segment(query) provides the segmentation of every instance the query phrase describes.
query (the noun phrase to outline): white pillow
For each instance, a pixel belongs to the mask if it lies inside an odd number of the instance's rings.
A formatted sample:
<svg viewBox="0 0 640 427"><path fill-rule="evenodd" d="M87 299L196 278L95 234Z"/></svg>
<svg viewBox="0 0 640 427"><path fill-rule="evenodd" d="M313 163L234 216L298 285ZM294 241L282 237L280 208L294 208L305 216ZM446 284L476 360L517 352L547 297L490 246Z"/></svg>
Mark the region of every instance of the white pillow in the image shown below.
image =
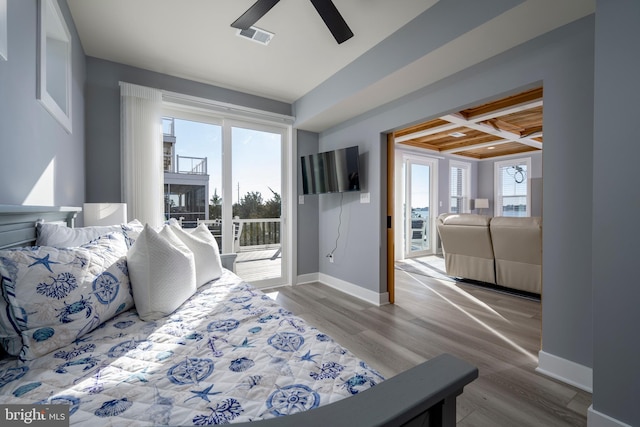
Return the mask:
<svg viewBox="0 0 640 427"><path fill-rule="evenodd" d="M127 254L127 261L135 305L141 320L156 320L173 312L185 301L196 292L196 273L194 255L171 230L171 226L166 225L158 232L148 225L146 225Z"/></svg>
<svg viewBox="0 0 640 427"><path fill-rule="evenodd" d="M104 235L114 232L122 232L129 247L133 242L138 233L142 231L143 226L138 220L134 220L126 224L108 226L92 226L77 228L71 228L61 224L51 223L37 223L37 231L36 246L67 247L77 247L88 243Z"/></svg>
<svg viewBox="0 0 640 427"><path fill-rule="evenodd" d="M222 265L217 242L208 229L205 224L201 224L194 229L187 231L183 229L174 227L172 230L177 237L193 252L195 261L196 271L196 286L199 287L211 281L219 278L222 274Z"/></svg>

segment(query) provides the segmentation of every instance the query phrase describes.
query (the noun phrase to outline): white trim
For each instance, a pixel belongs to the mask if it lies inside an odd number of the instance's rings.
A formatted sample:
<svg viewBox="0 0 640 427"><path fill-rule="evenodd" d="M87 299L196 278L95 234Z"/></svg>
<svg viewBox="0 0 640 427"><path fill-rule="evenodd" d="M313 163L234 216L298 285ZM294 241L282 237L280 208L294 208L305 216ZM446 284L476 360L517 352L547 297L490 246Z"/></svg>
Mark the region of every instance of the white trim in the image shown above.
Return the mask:
<svg viewBox="0 0 640 427"><path fill-rule="evenodd" d="M72 134L72 39L66 21L57 1L49 0L39 0L38 9L37 64L37 74L36 97L43 106L64 128L68 133ZM57 59L61 59L64 64L64 69L60 76L55 79L56 85L62 87L64 100L64 105L60 105L56 99L52 96L47 86L48 79L47 75L51 76L56 67L47 67L47 41L50 34L52 39L64 44L64 58L59 53L53 56Z"/></svg>
<svg viewBox="0 0 640 427"><path fill-rule="evenodd" d="M172 104L178 104L182 106L188 106L197 109L220 113L229 118L238 118L260 120L266 121L271 124L280 123L292 125L296 119L292 116L276 113L213 100L164 90L162 89L163 101Z"/></svg>
<svg viewBox="0 0 640 427"><path fill-rule="evenodd" d="M394 139L394 144L395 150L400 152L404 154L413 155L423 158L426 157L440 160L444 160L446 158L443 156L435 155L435 151L415 147L404 144L398 143L398 138ZM467 157L459 156L462 159L468 159Z"/></svg>
<svg viewBox="0 0 640 427"><path fill-rule="evenodd" d="M449 162L448 178L449 200L449 208L448 212L452 212L451 201L452 198L451 193L451 169L454 168L463 169L462 205L463 204L461 213L470 213L471 211L470 207L471 193L471 163L454 159L450 159Z"/></svg>
<svg viewBox="0 0 640 427"><path fill-rule="evenodd" d="M599 412L593 409L593 405L590 405L588 409L587 418L587 427L633 427L630 425L622 422L605 414Z"/></svg>
<svg viewBox="0 0 640 427"><path fill-rule="evenodd" d="M0 0L0 59L8 60L8 39L7 18L8 14L7 7L7 0Z"/></svg>
<svg viewBox="0 0 640 427"><path fill-rule="evenodd" d="M379 306L389 304L389 292L379 293L366 289L354 284L334 277L323 273L318 273L318 281L328 286L372 304Z"/></svg>
<svg viewBox="0 0 640 427"><path fill-rule="evenodd" d="M310 273L299 275L297 277L297 281L296 279L295 285L299 285L312 283L321 281L320 280L318 271L315 273Z"/></svg>
<svg viewBox="0 0 640 427"><path fill-rule="evenodd" d="M293 127L289 126L287 130L290 143L287 152L289 157L285 167L287 175L287 185L289 197L286 202L286 210L283 206L283 211L286 211L289 219L289 224L285 224L287 228L290 232L287 237L287 247L289 251L288 259L290 263L286 273L287 284L291 285L295 283L294 281L298 276L298 271L297 266L298 262L297 249L298 235L297 198L298 191L297 182L297 170L296 161L298 157L297 146L297 132L294 132Z"/></svg>
<svg viewBox="0 0 640 427"><path fill-rule="evenodd" d="M429 250L410 251L411 241L403 236L411 236L411 218L407 218L402 216L396 216L402 226L397 228L399 230L404 230L404 233L396 233L396 247L401 249L400 255L402 259L411 256L418 256L431 254L435 254L437 250L436 225L437 212L439 204L438 203L439 174L438 170L439 162L436 158L429 156L422 156L411 153L405 152L401 156L404 167L404 176L401 176L402 182L403 200L395 200L395 206L396 212L403 212L403 204L408 204L410 200L411 184L411 165L415 164L429 167L429 229L430 233L429 237Z"/></svg>
<svg viewBox="0 0 640 427"><path fill-rule="evenodd" d="M579 364L543 351L540 351L538 355L538 366L535 371L581 389L592 394L593 384L593 372L591 368Z"/></svg>

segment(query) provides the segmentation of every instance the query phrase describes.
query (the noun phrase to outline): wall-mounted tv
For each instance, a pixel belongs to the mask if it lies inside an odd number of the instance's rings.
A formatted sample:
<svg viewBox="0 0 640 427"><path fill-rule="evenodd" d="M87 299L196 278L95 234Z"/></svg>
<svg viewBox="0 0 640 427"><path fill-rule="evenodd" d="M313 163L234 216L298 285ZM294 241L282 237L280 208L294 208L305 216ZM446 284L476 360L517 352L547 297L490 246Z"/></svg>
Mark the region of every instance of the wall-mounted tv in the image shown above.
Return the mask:
<svg viewBox="0 0 640 427"><path fill-rule="evenodd" d="M306 155L301 157L301 164L303 187L303 194L317 194L343 192L356 191L360 191L359 166L359 153L358 146L343 148L316 154Z"/></svg>

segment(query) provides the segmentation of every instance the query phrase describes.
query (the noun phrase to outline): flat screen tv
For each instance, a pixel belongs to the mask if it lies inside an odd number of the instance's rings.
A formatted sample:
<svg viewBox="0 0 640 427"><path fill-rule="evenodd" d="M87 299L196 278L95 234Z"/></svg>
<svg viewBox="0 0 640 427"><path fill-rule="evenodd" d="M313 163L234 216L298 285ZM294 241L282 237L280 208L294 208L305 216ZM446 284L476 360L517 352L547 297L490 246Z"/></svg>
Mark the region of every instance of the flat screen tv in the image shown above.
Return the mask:
<svg viewBox="0 0 640 427"><path fill-rule="evenodd" d="M316 154L306 155L301 157L301 164L303 187L303 194L318 194L356 191L360 191L359 168L359 153L358 146L343 148Z"/></svg>

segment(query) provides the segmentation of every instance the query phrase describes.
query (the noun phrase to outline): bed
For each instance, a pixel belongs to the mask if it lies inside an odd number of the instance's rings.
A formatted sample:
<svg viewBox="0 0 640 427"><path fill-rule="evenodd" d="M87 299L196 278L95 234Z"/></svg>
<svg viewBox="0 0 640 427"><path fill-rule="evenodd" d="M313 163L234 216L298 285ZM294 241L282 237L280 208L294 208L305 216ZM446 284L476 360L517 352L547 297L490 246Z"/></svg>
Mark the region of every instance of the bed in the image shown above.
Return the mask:
<svg viewBox="0 0 640 427"><path fill-rule="evenodd" d="M156 286L175 271L182 271L177 264L166 269L141 262L159 244L153 240L146 251L137 250L145 239L154 239L166 231L173 238L184 233L167 224L161 232L122 227L80 246L64 247L36 245L36 223L63 224L71 228L79 208L40 207L0 205L0 263L3 297L0 301L0 339L6 352L0 361L0 404L35 405L68 404L70 425L205 425L258 422L261 426L391 425L455 425L455 401L465 386L477 377L477 368L446 353L388 379L322 332L281 307L226 268L204 274L211 263L202 263L195 257L191 268L203 273L190 279L192 289L183 292L175 280L167 285L174 286L160 309L143 298L156 298L141 291L138 284L147 279ZM220 267L230 267L234 257L218 253ZM181 244L170 240L172 250Z"/></svg>

